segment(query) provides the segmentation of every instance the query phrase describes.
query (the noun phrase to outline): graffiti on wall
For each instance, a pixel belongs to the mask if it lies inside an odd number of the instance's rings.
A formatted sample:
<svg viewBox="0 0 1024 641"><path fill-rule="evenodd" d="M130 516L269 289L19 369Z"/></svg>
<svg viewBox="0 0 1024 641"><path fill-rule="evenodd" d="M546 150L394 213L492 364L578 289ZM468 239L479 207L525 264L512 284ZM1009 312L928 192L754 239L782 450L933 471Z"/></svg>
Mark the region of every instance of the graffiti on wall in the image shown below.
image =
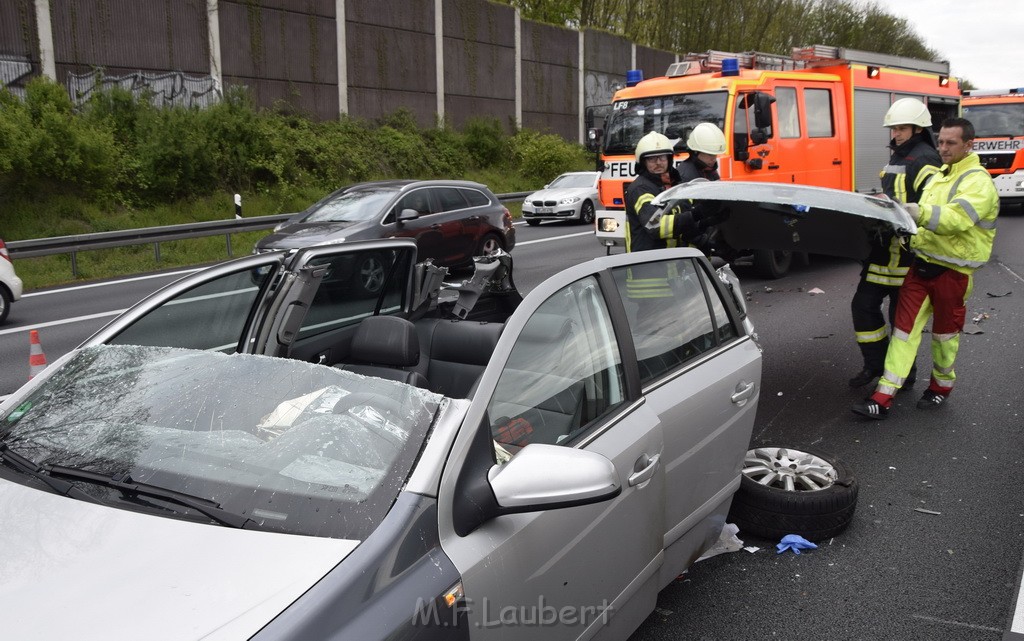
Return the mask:
<svg viewBox="0 0 1024 641"><path fill-rule="evenodd" d="M161 73L157 74L138 72L116 76L106 75L99 71L79 74L72 73L68 75L67 84L72 100L79 104L85 102L93 92L118 87L130 92L138 99L147 98L154 106L161 107L173 106L196 107L207 107L220 101L220 93L213 76L196 76L178 72Z"/></svg>
<svg viewBox="0 0 1024 641"><path fill-rule="evenodd" d="M584 106L605 105L611 103L612 97L615 92L623 86L624 80L622 76L589 71L585 73L584 84Z"/></svg>
<svg viewBox="0 0 1024 641"><path fill-rule="evenodd" d="M26 57L21 57L9 55L0 55L0 87L6 87L14 94L24 99L25 95L25 89L24 84L28 79L32 72L32 66L30 60Z"/></svg>

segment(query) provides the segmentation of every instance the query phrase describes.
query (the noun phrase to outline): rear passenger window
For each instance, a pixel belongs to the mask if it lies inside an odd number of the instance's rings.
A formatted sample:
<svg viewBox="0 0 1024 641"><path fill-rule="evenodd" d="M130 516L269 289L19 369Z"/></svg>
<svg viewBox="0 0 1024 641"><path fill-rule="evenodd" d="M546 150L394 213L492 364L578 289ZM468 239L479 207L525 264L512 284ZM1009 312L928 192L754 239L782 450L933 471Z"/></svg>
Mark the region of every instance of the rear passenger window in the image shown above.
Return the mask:
<svg viewBox="0 0 1024 641"><path fill-rule="evenodd" d="M596 280L590 276L569 286L543 303L527 323L510 353L488 408L494 441L504 447L521 447L530 443L569 444L625 399L623 370L619 349L612 330L612 323Z"/></svg>
<svg viewBox="0 0 1024 641"><path fill-rule="evenodd" d="M806 106L806 117L809 136L813 138L818 137L832 137L834 134L831 93L828 89L805 89L804 94Z"/></svg>
<svg viewBox="0 0 1024 641"><path fill-rule="evenodd" d="M487 205L490 203L490 199L480 191L472 189L461 189L459 190L469 203L469 205L474 207Z"/></svg>
<svg viewBox="0 0 1024 641"><path fill-rule="evenodd" d="M692 258L641 264L613 270L613 274L625 307L636 351L642 382L649 382L696 358L716 345L715 327L701 278Z"/></svg>
<svg viewBox="0 0 1024 641"><path fill-rule="evenodd" d="M434 190L439 202L441 211L452 211L467 208L467 203L462 194L457 188L438 188Z"/></svg>

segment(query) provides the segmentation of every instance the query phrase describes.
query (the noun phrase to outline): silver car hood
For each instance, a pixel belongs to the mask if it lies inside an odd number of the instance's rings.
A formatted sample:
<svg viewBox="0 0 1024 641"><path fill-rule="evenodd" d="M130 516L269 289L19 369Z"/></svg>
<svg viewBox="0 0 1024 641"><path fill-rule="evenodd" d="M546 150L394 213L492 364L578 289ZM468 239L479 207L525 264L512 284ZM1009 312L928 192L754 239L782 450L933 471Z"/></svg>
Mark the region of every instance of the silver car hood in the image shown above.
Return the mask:
<svg viewBox="0 0 1024 641"><path fill-rule="evenodd" d="M751 249L790 250L863 259L869 255L871 235L882 230L895 230L901 233L914 234L917 228L913 218L896 202L884 197L810 186L748 181L695 181L673 187L660 194L653 202L666 205L680 199L725 201L731 214L719 227L726 241L733 247Z"/></svg>
<svg viewBox="0 0 1024 641"><path fill-rule="evenodd" d="M0 479L0 618L3 638L16 639L226 639L249 638L348 555L360 543L355 541L239 530L142 514L81 502Z"/></svg>

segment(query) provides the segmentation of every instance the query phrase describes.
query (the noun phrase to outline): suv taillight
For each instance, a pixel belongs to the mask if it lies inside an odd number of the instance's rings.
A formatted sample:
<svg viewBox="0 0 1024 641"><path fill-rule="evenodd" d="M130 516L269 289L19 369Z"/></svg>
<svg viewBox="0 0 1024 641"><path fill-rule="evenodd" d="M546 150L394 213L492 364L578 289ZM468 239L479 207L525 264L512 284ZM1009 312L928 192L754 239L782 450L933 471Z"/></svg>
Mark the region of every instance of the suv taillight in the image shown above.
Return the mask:
<svg viewBox="0 0 1024 641"><path fill-rule="evenodd" d="M11 262L10 256L5 244L1 238L0 241L0 256L6 259Z"/></svg>

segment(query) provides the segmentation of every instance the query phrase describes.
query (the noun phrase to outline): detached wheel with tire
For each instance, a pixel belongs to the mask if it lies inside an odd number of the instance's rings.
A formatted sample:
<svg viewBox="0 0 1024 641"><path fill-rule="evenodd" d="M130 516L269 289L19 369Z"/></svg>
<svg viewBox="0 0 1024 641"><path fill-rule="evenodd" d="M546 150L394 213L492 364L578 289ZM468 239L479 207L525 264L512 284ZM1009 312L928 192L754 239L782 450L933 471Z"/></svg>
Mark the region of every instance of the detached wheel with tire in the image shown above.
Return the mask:
<svg viewBox="0 0 1024 641"><path fill-rule="evenodd" d="M749 450L745 456L740 487L734 496L728 520L738 526L741 532L776 541L788 534L797 534L811 541L820 541L838 534L849 525L856 507L859 485L849 468L835 456L808 448L761 447Z"/></svg>

